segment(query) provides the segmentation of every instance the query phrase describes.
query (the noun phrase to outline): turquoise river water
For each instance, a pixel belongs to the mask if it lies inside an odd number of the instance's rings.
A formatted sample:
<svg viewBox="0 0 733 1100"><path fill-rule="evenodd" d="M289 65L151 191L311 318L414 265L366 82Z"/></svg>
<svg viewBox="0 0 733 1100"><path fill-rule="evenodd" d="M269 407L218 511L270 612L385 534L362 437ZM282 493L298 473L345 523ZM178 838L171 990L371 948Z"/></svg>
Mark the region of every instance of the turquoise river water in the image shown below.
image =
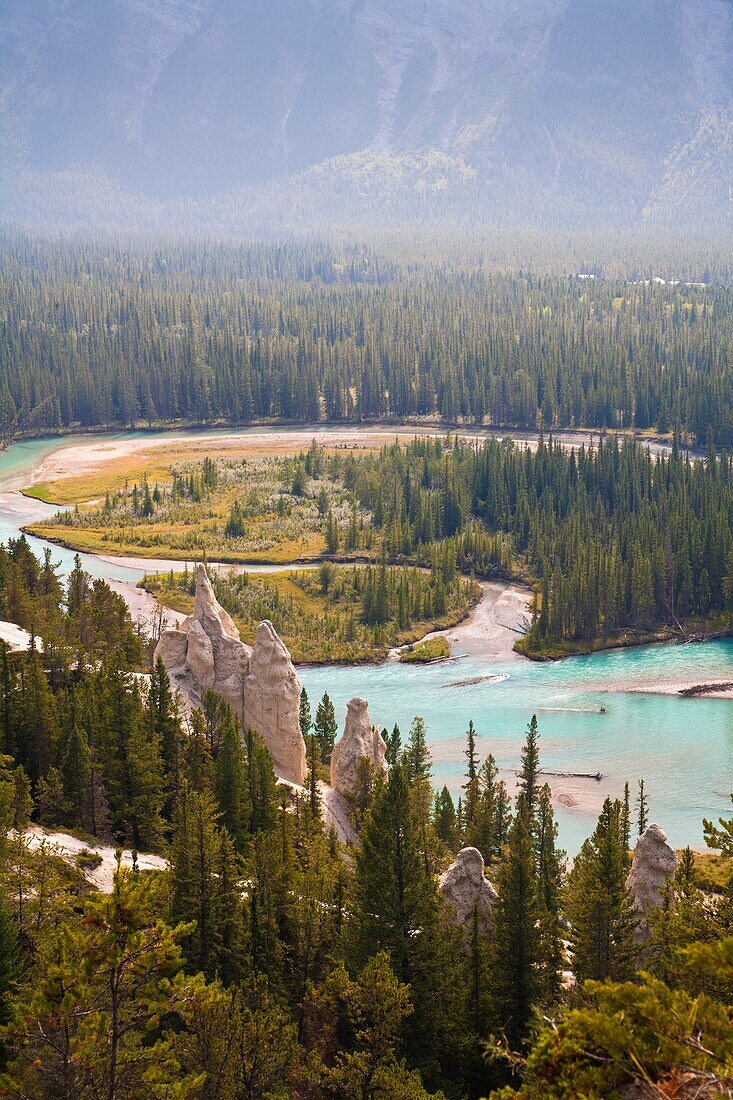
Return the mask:
<svg viewBox="0 0 733 1100"><path fill-rule="evenodd" d="M644 777L650 800L651 818L664 826L674 846L703 845L701 818L728 814L733 786L733 699L683 698L674 692L677 683L733 680L733 639L696 645L659 645L607 652L545 665L519 660L491 662L472 657L451 664L413 668L393 661L371 666L306 668L299 671L313 705L327 689L342 721L347 701L356 693L369 700L372 719L383 727L399 723L404 737L414 716L424 717L434 761L434 780L459 795L464 763L465 729L473 718L482 756L492 751L508 781L512 784L527 721L535 711L540 723L542 764L547 771L603 773L602 781L553 779L561 841L572 854L592 829L604 796L622 794L624 781ZM15 444L0 454L0 542L17 535L21 526L48 513L48 507L14 492L47 455L70 440L49 439ZM83 554L84 567L94 576L136 584L143 572ZM74 554L53 546L54 559L67 569ZM480 682L462 687L459 682L479 678Z"/></svg>

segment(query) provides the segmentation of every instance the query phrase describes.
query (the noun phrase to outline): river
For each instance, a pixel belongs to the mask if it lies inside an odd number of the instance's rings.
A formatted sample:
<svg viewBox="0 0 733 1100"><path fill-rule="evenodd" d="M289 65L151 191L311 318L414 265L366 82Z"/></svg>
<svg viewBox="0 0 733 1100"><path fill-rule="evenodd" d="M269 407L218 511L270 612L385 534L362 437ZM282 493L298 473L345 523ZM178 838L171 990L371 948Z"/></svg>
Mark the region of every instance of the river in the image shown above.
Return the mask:
<svg viewBox="0 0 733 1100"><path fill-rule="evenodd" d="M470 719L476 724L480 755L492 752L509 783L513 782L526 724L534 711L540 723L542 764L548 771L602 773L603 781L552 779L561 842L572 855L592 829L605 795L620 796L627 778L635 791L637 778L644 777L650 803L650 817L664 827L675 847L703 845L701 820L731 813L730 793L733 788L733 700L681 697L673 692L678 683L733 680L733 639L696 645L659 645L612 651L543 665L517 659L488 660L473 656L456 662L425 668L389 662L371 666L306 668L299 672L313 705L327 689L342 721L348 699L357 694L369 699L372 720L386 727L398 722L404 737L415 714L424 717L434 762L434 784L447 784L456 798L460 792L464 763L465 731ZM16 443L0 454L0 542L18 535L20 527L48 514L49 508L14 491L30 481L44 459L63 446L97 445L108 437L92 436ZM82 554L84 569L128 589L143 576L143 568ZM54 545L53 556L67 570L75 555ZM137 433L117 433L109 440L134 439ZM43 544L33 539L34 549L40 554Z"/></svg>

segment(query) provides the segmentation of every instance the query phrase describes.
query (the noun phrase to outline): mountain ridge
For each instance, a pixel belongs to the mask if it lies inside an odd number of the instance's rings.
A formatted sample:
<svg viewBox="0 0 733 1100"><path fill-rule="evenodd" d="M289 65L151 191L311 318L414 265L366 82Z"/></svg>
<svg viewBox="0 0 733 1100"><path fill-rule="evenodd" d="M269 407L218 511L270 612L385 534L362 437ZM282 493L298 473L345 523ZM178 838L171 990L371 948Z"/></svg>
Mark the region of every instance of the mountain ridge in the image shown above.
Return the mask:
<svg viewBox="0 0 733 1100"><path fill-rule="evenodd" d="M273 180L301 180L318 169L360 198L351 170L363 171L365 153L380 163L441 155L461 181L473 177L478 205L516 215L527 208L561 217L580 211L610 218L692 218L729 213L733 165L733 8L728 0L453 0L246 0L119 0L103 6L84 0L43 0L31 9L21 0L8 0L0 19L0 105L5 163L40 178L54 172L101 173L130 190L164 202L261 187Z"/></svg>

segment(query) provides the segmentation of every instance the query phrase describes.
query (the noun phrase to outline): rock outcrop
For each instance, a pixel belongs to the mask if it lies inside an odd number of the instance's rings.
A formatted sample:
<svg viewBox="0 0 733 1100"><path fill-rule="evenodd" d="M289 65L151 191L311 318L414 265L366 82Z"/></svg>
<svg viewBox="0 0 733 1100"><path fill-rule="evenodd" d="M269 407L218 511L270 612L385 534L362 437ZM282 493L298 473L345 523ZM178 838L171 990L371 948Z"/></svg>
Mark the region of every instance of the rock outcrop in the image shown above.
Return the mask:
<svg viewBox="0 0 733 1100"><path fill-rule="evenodd" d="M269 620L264 620L257 628L256 637L249 664L249 672L244 687L243 726L257 732L262 738L273 758L275 769L280 777L300 785L305 784L307 769L305 744L301 733L299 717L301 686L288 651Z"/></svg>
<svg viewBox="0 0 733 1100"><path fill-rule="evenodd" d="M156 648L155 659L161 658L175 687L188 708L200 706L205 692L212 689L230 704L244 728L252 728L261 736L273 759L277 775L291 783L303 784L306 776L306 751L299 724L299 707L301 687L288 652L268 620L258 626L254 649L242 642L235 624L217 601L204 565L197 566L194 612L178 628L164 631Z"/></svg>
<svg viewBox="0 0 733 1100"><path fill-rule="evenodd" d="M648 920L651 909L662 904L667 884L675 872L677 865L677 858L673 849L669 846L665 832L656 824L650 824L637 842L632 864L627 880L627 887L632 896L635 913L638 923L635 933L636 944L643 944L649 939L649 927Z"/></svg>
<svg viewBox="0 0 733 1100"><path fill-rule="evenodd" d="M474 911L478 913L478 929L481 934L488 935L492 929L492 912L498 896L494 888L484 875L484 862L480 851L473 847L467 847L458 852L454 861L441 876L439 882L439 888L444 901L455 911L455 922L467 935L471 934Z"/></svg>
<svg viewBox="0 0 733 1100"><path fill-rule="evenodd" d="M229 702L237 715L242 717L243 693L252 649L240 640L239 632L229 616L216 599L204 565L197 566L194 612L177 628L164 631L156 648L155 659L161 658L175 687L190 706L200 706L205 692L211 688Z"/></svg>
<svg viewBox="0 0 733 1100"><path fill-rule="evenodd" d="M347 705L347 712L343 735L334 747L331 758L330 767L331 786L347 798L351 798L356 793L359 764L362 759L368 759L378 773L386 772L387 766L385 758L386 746L377 727L372 726L369 714L367 701L358 697L353 697Z"/></svg>

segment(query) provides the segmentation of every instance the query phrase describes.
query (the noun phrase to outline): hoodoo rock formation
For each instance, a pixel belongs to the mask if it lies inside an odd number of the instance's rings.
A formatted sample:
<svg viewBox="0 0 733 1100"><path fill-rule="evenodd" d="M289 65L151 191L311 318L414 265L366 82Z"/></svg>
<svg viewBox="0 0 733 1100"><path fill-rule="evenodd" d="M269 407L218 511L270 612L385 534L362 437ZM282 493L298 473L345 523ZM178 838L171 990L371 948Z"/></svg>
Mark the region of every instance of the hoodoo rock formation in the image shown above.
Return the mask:
<svg viewBox="0 0 733 1100"><path fill-rule="evenodd" d="M471 933L474 911L477 911L479 932L487 936L492 930L492 912L498 896L494 888L484 875L484 861L480 851L474 847L467 847L458 852L454 861L440 877L439 888L444 901L455 911L455 922L467 935Z"/></svg>
<svg viewBox="0 0 733 1100"><path fill-rule="evenodd" d="M677 868L677 858L674 851L667 842L667 836L658 824L650 824L637 842L632 864L627 881L627 887L633 898L634 909L638 922L635 934L635 941L639 944L645 943L649 937L649 928L648 919L651 910L663 904L665 888Z"/></svg>
<svg viewBox="0 0 733 1100"><path fill-rule="evenodd" d="M242 720L244 728L250 728L260 734L272 756L278 775L300 785L305 784L307 771L306 749L299 722L301 686L288 651L269 620L264 620L257 628L255 643L249 663L249 673L245 682Z"/></svg>
<svg viewBox="0 0 733 1100"><path fill-rule="evenodd" d="M356 793L360 760L367 759L378 773L386 772L386 746L377 727L372 726L369 714L367 701L355 696L349 701L343 735L334 747L331 758L330 767L331 786L347 798L351 798Z"/></svg>
<svg viewBox="0 0 733 1100"><path fill-rule="evenodd" d="M261 736L273 759L277 774L283 779L296 784L304 784L306 776L306 751L299 724L299 705L301 686L287 650L268 620L258 626L254 649L243 643L232 620L216 599L204 565L197 566L194 612L177 628L164 631L156 648L155 659L161 658L175 687L189 708L200 706L205 692L213 689L231 705L244 728L251 728Z"/></svg>

